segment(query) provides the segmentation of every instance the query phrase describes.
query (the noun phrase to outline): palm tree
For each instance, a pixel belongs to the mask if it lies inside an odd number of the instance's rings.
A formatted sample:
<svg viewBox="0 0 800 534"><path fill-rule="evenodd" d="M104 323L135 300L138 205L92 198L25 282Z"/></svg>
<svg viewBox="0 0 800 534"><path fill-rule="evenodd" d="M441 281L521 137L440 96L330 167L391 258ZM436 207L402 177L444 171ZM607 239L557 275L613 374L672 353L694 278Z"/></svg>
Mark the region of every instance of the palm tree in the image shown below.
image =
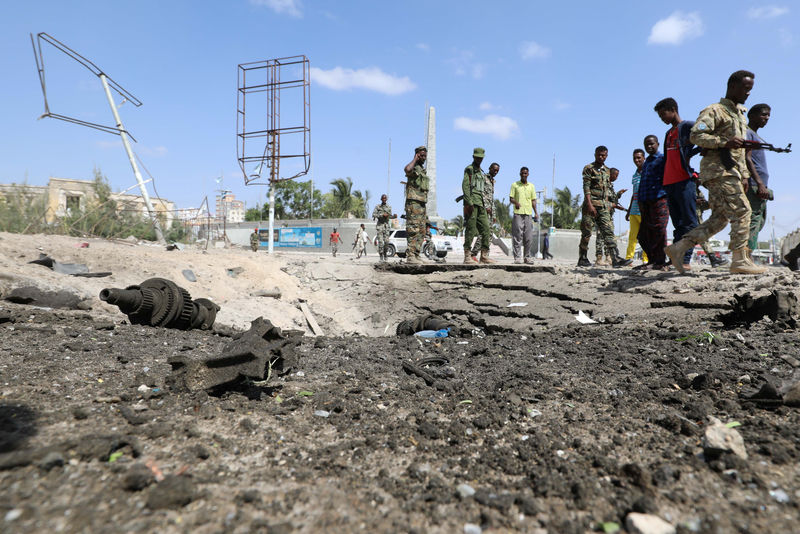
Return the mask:
<svg viewBox="0 0 800 534"><path fill-rule="evenodd" d="M458 215L451 220L448 227L448 232L453 232L452 236L453 235L459 235L464 228L464 218L462 215Z"/></svg>
<svg viewBox="0 0 800 534"><path fill-rule="evenodd" d="M573 229L578 228L579 224L577 221L581 209L580 202L580 194L573 197L571 191L567 186L562 189L555 188L555 202L553 208L553 225L558 228Z"/></svg>
<svg viewBox="0 0 800 534"><path fill-rule="evenodd" d="M330 183L333 187L332 193L336 206L337 217L348 217L354 210L354 197L352 193L352 187L353 185L351 177L343 178L339 178L332 180Z"/></svg>

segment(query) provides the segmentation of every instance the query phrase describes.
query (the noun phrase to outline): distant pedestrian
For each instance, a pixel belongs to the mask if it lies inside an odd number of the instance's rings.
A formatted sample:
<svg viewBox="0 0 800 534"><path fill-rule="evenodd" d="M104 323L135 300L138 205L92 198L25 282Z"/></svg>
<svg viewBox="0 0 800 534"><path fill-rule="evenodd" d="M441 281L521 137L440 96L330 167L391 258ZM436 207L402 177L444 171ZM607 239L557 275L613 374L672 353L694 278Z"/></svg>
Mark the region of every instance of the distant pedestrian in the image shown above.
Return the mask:
<svg viewBox="0 0 800 534"><path fill-rule="evenodd" d="M543 237L542 254L543 259L553 259L554 256L549 252L549 247L550 243L549 236L549 232L546 232Z"/></svg>
<svg viewBox="0 0 800 534"><path fill-rule="evenodd" d="M366 256L366 246L369 241L369 237L366 231L364 223L362 223L356 234L354 242L354 248L356 252L356 258L360 258L362 255Z"/></svg>
<svg viewBox="0 0 800 534"><path fill-rule="evenodd" d="M425 164L427 160L427 149L424 145L415 149L414 158L403 168L407 179L406 186L406 201L405 205L407 242L406 264L423 264L420 253L426 231L425 224L427 220L426 208L429 186L429 178L426 173Z"/></svg>
<svg viewBox="0 0 800 534"><path fill-rule="evenodd" d="M636 168L632 178L632 195L628 210L625 219L630 222L628 238L628 244L626 252L626 259L634 259L636 244L639 239L641 220L641 212L639 208L639 198L638 194L639 190L641 175L641 170L645 160L645 153L643 149L638 148L633 150L633 161ZM643 261L646 265L648 261L646 253L644 251L645 246L642 246L643 254Z"/></svg>
<svg viewBox="0 0 800 534"><path fill-rule="evenodd" d="M341 237L337 230L337 228L333 228L333 232L330 235L329 239L329 243L331 247L332 252L332 256L335 258L338 251L339 244L341 241Z"/></svg>
<svg viewBox="0 0 800 534"><path fill-rule="evenodd" d="M690 163L691 157L700 152L700 148L690 141L690 133L695 121L682 120L679 114L677 102L672 98L665 98L656 103L654 109L665 124L671 125L664 138L664 173L662 182L667 198L669 214L674 229L672 242L677 242L687 233L698 225L696 214L696 191L695 182L697 175ZM693 247L685 252L682 262L684 270L689 270Z"/></svg>
<svg viewBox="0 0 800 534"><path fill-rule="evenodd" d="M253 232L250 236L250 247L253 252L257 252L259 245L260 240L258 232L258 228L255 228Z"/></svg>
<svg viewBox="0 0 800 534"><path fill-rule="evenodd" d="M700 166L700 181L708 189L711 217L664 250L680 273L684 272L681 260L685 252L719 232L729 223L731 227L729 244L732 254L729 272L741 274L763 274L767 268L754 265L747 252L747 243L749 236L751 209L745 193L743 184L750 176L747 166L744 146L747 130L744 104L754 85L754 73L742 70L733 73L728 79L726 97L702 110L690 134L691 141L705 150Z"/></svg>
<svg viewBox="0 0 800 534"><path fill-rule="evenodd" d="M512 223L512 247L514 263L533 263L533 221L538 222L538 211L536 201L536 191L533 183L528 182L529 171L528 167L521 167L519 174L521 179L513 183L510 192L510 201L514 208Z"/></svg>

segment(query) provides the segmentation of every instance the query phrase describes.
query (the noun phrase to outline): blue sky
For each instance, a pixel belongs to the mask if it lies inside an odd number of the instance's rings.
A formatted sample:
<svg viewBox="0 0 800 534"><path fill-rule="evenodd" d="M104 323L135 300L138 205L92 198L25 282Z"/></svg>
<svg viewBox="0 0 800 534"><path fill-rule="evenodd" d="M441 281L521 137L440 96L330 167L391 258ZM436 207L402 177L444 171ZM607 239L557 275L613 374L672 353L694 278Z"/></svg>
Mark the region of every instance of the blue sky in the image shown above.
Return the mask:
<svg viewBox="0 0 800 534"><path fill-rule="evenodd" d="M497 195L505 197L522 164L530 167L536 188L551 190L554 154L556 159L555 186L581 192L580 172L599 143L609 147L608 165L621 168L620 187L626 187L632 173L631 153L650 132L662 139L666 128L653 111L654 102L669 95L677 99L683 119L695 119L700 109L724 96L727 75L742 68L756 72L755 87L747 104L769 102L774 113L762 136L777 145L800 141L791 118L800 116L796 88L800 83L798 11L791 2L608 2L600 9L597 2L356 1L284 0L66 2L34 1L6 5L0 28L3 132L0 147L0 182L46 183L49 176L89 179L96 165L107 175L115 191L135 184L126 156L116 136L50 119L36 120L44 108L28 33L47 32L91 60L144 103L139 109L128 104L119 109L126 127L138 140L135 149L156 179L158 193L183 207L196 206L218 186L214 179L223 174L225 187L252 206L267 195L264 186L245 186L236 157L236 88L238 63L305 54L311 62L311 173L315 186L328 191L331 179L348 176L375 199L386 191L389 138L392 144L390 202L401 211L403 168L424 139L426 102L437 108L439 213L449 219L460 211L452 199L459 194L461 178L475 145L486 148L486 160L501 163ZM54 51L45 49L51 111L109 124L113 121L98 78ZM771 182L777 197L768 207L778 237L800 226L795 154L768 154Z"/></svg>

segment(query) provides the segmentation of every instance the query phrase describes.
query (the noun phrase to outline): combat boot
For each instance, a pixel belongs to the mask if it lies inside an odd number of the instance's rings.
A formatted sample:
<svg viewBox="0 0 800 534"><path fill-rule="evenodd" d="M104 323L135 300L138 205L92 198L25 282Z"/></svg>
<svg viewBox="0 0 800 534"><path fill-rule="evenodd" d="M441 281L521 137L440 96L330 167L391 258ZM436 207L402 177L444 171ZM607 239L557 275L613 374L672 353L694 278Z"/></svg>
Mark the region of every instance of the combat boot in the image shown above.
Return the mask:
<svg viewBox="0 0 800 534"><path fill-rule="evenodd" d="M580 251L579 254L579 259L577 265L579 267L591 267L592 265L590 261L588 260L586 251Z"/></svg>
<svg viewBox="0 0 800 534"><path fill-rule="evenodd" d="M478 263L472 255L471 251L468 248L464 253L464 264L476 264Z"/></svg>
<svg viewBox="0 0 800 534"><path fill-rule="evenodd" d="M626 267L631 265L633 261L632 259L625 259L620 257L616 248L610 250L610 256L612 261L611 265L616 268L621 267Z"/></svg>
<svg viewBox="0 0 800 534"><path fill-rule="evenodd" d="M610 264L606 261L604 260L604 256L601 254L596 256L596 259L595 266L601 267L604 266L609 266Z"/></svg>
<svg viewBox="0 0 800 534"><path fill-rule="evenodd" d="M747 247L742 247L742 248L732 251L732 259L729 271L732 274L762 274L768 271L766 267L755 265L749 258L747 254Z"/></svg>
<svg viewBox="0 0 800 534"><path fill-rule="evenodd" d="M407 252L407 255L405 263L411 265L421 265L424 263L418 255L408 254Z"/></svg>
<svg viewBox="0 0 800 534"><path fill-rule="evenodd" d="M494 264L497 262L494 260L490 259L489 254L489 249L482 249L480 254L480 261L478 261L482 264Z"/></svg>
<svg viewBox="0 0 800 534"><path fill-rule="evenodd" d="M683 259L686 252L687 251L694 247L695 243L683 237L682 239L675 243L664 248L664 252L670 259L672 264L679 273L685 273L685 269L683 263Z"/></svg>

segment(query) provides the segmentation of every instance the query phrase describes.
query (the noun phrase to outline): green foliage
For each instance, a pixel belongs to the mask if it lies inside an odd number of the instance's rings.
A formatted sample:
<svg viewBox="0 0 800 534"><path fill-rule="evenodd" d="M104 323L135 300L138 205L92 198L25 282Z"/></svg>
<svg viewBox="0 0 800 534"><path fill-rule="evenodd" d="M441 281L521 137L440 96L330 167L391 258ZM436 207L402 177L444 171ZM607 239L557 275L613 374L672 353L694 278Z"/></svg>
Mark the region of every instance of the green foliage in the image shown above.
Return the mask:
<svg viewBox="0 0 800 534"><path fill-rule="evenodd" d="M156 236L152 222L142 217L137 205L127 211L125 205L120 205L111 198L112 192L107 179L98 168L94 168L93 196L82 197L83 205L48 224L45 217L47 210L47 195L31 193L23 184L0 196L0 231L23 233L35 233L42 232L76 236L127 237L131 235L139 239L155 240ZM166 237L172 240L178 240L184 237L184 229L176 220ZM165 221L164 216L159 216L163 228Z"/></svg>
<svg viewBox="0 0 800 534"><path fill-rule="evenodd" d="M312 211L311 189L312 181L303 182L295 180L287 180L276 183L275 188L275 219L296 219L319 218L323 211L323 194L318 189L314 189L313 202L313 209ZM245 221L254 221L267 220L269 216L269 202L265 202L261 209L251 208L245 212Z"/></svg>
<svg viewBox="0 0 800 534"><path fill-rule="evenodd" d="M497 221L497 225L499 228L499 236L504 237L510 235L512 227L513 216L511 214L511 204L498 199L494 199L493 217Z"/></svg>
<svg viewBox="0 0 800 534"><path fill-rule="evenodd" d="M16 233L37 233L45 231L47 227L45 216L47 208L47 201L46 196L28 193L26 184L19 185L13 184L7 192L0 193L0 231Z"/></svg>
<svg viewBox="0 0 800 534"><path fill-rule="evenodd" d="M553 208L553 226L566 229L577 229L580 225L579 221L577 220L581 210L580 195L576 195L573 197L571 191L567 186L562 189L555 188L555 200Z"/></svg>
<svg viewBox="0 0 800 534"><path fill-rule="evenodd" d="M459 215L450 220L449 222L445 222L444 235L453 236L457 236L463 231L464 227L464 219L462 215Z"/></svg>

